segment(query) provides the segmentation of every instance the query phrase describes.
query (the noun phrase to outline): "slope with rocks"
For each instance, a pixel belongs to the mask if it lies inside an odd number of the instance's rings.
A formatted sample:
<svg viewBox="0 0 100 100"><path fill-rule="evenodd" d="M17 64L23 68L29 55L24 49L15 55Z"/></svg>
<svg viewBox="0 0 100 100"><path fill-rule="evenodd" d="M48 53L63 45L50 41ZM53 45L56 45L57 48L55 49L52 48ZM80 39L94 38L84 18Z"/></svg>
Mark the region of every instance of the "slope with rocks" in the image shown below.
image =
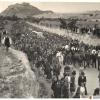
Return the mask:
<svg viewBox="0 0 100 100"><path fill-rule="evenodd" d="M0 50L0 98L29 98L38 97L38 92L39 86L36 79L35 75L33 71L31 71L29 63L25 54L21 52L10 48L9 52L7 52L6 53L5 48L1 47Z"/></svg>

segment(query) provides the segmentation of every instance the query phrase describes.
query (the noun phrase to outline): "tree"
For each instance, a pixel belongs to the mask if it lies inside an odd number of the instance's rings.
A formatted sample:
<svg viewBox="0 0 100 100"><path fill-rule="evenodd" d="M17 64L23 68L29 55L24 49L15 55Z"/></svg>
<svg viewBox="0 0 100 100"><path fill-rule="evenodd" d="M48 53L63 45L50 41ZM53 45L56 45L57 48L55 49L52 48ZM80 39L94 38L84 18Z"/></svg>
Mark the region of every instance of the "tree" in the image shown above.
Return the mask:
<svg viewBox="0 0 100 100"><path fill-rule="evenodd" d="M61 22L60 28L66 29L67 27L67 25L65 19L59 18L60 24Z"/></svg>
<svg viewBox="0 0 100 100"><path fill-rule="evenodd" d="M78 27L76 25L77 19L70 19L69 24L68 22L68 26L70 30L75 31L75 29Z"/></svg>

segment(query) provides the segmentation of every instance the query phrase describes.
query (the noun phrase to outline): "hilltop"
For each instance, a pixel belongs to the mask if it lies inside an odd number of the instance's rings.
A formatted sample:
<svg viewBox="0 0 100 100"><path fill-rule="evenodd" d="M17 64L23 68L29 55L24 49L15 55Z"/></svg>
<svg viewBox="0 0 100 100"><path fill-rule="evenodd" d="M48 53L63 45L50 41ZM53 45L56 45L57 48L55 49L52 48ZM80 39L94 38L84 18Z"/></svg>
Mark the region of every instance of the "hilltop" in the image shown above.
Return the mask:
<svg viewBox="0 0 100 100"><path fill-rule="evenodd" d="M31 16L45 13L54 13L51 11L43 11L39 9L38 8L33 6L28 3L27 3L23 2L25 3L19 4L17 3L13 5L7 6L9 7L2 12L1 13L2 16L13 16L14 15L21 18L30 17L28 16L32 17Z"/></svg>

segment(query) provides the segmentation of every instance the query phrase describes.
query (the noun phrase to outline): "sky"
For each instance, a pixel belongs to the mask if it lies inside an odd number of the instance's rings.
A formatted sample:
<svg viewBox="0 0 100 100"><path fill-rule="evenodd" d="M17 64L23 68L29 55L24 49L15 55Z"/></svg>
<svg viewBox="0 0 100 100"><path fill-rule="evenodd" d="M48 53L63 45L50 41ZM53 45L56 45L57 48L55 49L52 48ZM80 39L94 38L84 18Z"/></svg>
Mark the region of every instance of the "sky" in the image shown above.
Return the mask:
<svg viewBox="0 0 100 100"><path fill-rule="evenodd" d="M96 10L100 10L100 2L97 2L100 0L91 0L91 2L86 0L84 1L86 2L81 2L78 0L75 2L74 0L74 2L71 0L67 2L66 2L63 0L47 0L49 1L45 0L40 0L42 1L38 0L0 0L0 12L2 12L4 10L10 5L17 3L27 2L36 7L37 7L42 10L51 10L58 13L78 13L88 11Z"/></svg>

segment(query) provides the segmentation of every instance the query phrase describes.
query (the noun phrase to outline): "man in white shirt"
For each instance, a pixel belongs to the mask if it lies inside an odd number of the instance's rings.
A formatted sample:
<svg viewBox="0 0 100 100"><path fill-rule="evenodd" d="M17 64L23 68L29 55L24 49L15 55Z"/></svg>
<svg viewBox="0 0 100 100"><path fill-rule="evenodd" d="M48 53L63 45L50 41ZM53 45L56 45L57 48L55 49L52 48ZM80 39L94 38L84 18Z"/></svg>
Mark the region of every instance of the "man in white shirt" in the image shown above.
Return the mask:
<svg viewBox="0 0 100 100"><path fill-rule="evenodd" d="M64 59L63 55L61 51L58 51L56 55L56 56L58 59L61 66L63 65L63 61Z"/></svg>
<svg viewBox="0 0 100 100"><path fill-rule="evenodd" d="M95 67L96 69L96 65L97 53L96 49L93 49L91 53L92 55L92 67Z"/></svg>

